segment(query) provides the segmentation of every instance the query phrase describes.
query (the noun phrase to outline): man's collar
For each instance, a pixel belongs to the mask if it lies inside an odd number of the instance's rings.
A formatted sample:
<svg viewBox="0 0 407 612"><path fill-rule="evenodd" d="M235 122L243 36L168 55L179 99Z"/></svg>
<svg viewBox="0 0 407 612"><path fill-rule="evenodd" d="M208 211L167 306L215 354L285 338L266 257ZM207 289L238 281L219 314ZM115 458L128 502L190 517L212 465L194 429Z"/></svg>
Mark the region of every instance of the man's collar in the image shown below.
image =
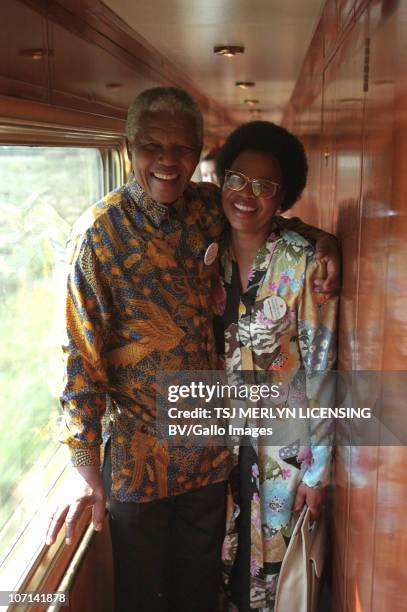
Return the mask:
<svg viewBox="0 0 407 612"><path fill-rule="evenodd" d="M133 172L132 172L126 185L126 188L129 194L136 204L139 209L146 215L156 228L158 228L162 222L168 215L168 206L157 202L146 193L136 179Z"/></svg>

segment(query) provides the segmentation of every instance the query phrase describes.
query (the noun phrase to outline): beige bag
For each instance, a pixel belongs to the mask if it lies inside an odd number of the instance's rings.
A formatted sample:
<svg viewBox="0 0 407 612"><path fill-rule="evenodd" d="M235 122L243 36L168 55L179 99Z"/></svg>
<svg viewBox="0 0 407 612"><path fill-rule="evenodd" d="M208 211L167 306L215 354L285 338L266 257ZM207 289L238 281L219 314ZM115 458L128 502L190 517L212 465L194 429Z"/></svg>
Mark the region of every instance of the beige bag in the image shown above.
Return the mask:
<svg viewBox="0 0 407 612"><path fill-rule="evenodd" d="M317 607L319 586L325 555L325 526L322 514L317 521L311 521L309 508L305 506L300 515L292 536L283 561L278 582L274 612L315 612Z"/></svg>

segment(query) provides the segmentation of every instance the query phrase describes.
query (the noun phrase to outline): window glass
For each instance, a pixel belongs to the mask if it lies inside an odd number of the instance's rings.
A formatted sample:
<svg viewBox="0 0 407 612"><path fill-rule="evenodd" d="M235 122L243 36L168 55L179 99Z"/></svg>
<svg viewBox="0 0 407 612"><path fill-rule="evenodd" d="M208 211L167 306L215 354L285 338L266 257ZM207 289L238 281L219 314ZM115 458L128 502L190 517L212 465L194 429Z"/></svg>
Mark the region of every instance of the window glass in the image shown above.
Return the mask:
<svg viewBox="0 0 407 612"><path fill-rule="evenodd" d="M40 503L51 484L50 474L58 445L55 424L59 412L58 395L61 383L61 324L57 317L64 294L64 277L65 245L73 223L88 206L102 197L103 183L102 159L98 149L82 148L0 146L0 403L0 565L6 558Z"/></svg>

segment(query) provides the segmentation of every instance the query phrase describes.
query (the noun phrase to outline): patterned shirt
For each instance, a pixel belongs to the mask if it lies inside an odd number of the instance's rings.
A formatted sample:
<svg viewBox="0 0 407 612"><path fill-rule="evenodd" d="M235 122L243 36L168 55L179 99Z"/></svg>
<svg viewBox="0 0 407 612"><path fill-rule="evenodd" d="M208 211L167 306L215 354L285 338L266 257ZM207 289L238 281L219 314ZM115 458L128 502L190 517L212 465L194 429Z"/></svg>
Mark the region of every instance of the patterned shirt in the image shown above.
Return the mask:
<svg viewBox="0 0 407 612"><path fill-rule="evenodd" d="M228 451L221 448L172 448L156 434L155 374L160 370L207 370L216 368L210 297L212 278L217 266L204 264L204 254L209 244L218 240L224 223L219 213L219 191L211 184L190 183L180 200L168 206L158 204L145 193L132 175L126 185L109 194L85 213L75 226L69 267L66 306L67 341L64 349L66 356L66 377L61 399L65 418L62 439L69 445L74 465L99 465L103 415L105 434L112 439L112 497L121 501L147 501L177 494L225 479L227 475Z"/></svg>

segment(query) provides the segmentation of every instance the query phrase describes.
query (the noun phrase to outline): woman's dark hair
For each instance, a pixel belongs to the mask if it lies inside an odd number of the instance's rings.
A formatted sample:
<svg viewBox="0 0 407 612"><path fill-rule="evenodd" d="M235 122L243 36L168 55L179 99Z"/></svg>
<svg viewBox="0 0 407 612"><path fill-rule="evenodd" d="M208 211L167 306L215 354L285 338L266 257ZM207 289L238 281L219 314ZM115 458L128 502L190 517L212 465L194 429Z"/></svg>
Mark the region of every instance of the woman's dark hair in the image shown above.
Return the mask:
<svg viewBox="0 0 407 612"><path fill-rule="evenodd" d="M288 210L297 201L305 187L308 167L304 147L297 137L284 128L273 123L265 121L253 121L240 126L229 135L217 156L217 174L222 187L226 170L231 168L234 161L243 151L250 150L268 154L277 159L281 167L283 187L285 197L281 207L283 211Z"/></svg>

